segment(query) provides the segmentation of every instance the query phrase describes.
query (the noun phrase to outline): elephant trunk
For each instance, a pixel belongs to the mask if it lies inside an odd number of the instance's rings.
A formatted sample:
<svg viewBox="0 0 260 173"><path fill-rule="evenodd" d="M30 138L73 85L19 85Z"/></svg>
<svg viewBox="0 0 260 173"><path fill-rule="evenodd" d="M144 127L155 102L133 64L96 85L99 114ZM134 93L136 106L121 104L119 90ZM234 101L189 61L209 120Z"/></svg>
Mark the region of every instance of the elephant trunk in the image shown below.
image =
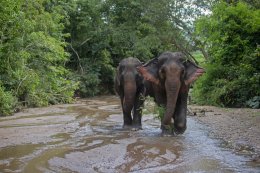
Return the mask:
<svg viewBox="0 0 260 173"><path fill-rule="evenodd" d="M167 98L166 111L164 115L163 122L162 120L162 125L167 126L171 125L171 119L175 111L176 105L177 100L181 84L180 79L175 77L168 77L165 82L166 96Z"/></svg>
<svg viewBox="0 0 260 173"><path fill-rule="evenodd" d="M180 91L177 102L178 107L177 105L174 115L174 123L175 131L178 133L183 133L186 129L186 125L187 119L186 121L187 108L187 104L188 90L184 92L182 92ZM183 87L182 85L181 89L182 91L182 87Z"/></svg>
<svg viewBox="0 0 260 173"><path fill-rule="evenodd" d="M136 92L136 82L134 77L128 77L124 82L124 93L123 108L126 113L130 116L131 112L131 111L133 108L135 102Z"/></svg>

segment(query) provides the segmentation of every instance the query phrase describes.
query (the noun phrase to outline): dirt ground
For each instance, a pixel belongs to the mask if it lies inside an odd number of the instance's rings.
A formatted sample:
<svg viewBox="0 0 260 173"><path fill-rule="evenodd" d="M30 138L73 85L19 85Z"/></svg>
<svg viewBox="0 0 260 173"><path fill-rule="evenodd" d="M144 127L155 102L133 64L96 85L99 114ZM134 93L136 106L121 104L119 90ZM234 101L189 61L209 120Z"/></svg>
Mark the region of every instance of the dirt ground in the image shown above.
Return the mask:
<svg viewBox="0 0 260 173"><path fill-rule="evenodd" d="M222 108L210 106L204 106L190 105L189 108L190 114L196 119L207 126L213 138L218 138L222 139L226 142L222 145L234 149L234 151L242 154L247 154L252 156L255 161L260 163L260 109L232 108Z"/></svg>

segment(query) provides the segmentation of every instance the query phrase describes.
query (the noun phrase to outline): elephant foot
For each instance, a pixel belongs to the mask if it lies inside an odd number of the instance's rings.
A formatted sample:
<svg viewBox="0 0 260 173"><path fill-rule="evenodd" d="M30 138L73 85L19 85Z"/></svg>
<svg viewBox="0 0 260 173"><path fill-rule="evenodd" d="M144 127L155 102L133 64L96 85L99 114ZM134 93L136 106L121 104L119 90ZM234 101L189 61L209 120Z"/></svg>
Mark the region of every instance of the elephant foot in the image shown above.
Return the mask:
<svg viewBox="0 0 260 173"><path fill-rule="evenodd" d="M142 126L140 125L133 125L131 130L134 131L142 130Z"/></svg>
<svg viewBox="0 0 260 173"><path fill-rule="evenodd" d="M174 128L174 133L179 134L183 134L185 132L186 128Z"/></svg>
<svg viewBox="0 0 260 173"><path fill-rule="evenodd" d="M165 137L170 137L175 136L173 135L175 134L170 131L163 130L162 132L162 136Z"/></svg>
<svg viewBox="0 0 260 173"><path fill-rule="evenodd" d="M123 127L123 129L129 130L132 129L132 125L124 124Z"/></svg>
<svg viewBox="0 0 260 173"><path fill-rule="evenodd" d="M175 135L173 126L171 125L161 125L162 132L162 136L174 136Z"/></svg>
<svg viewBox="0 0 260 173"><path fill-rule="evenodd" d="M133 128L130 130L135 131L142 130L142 128Z"/></svg>
<svg viewBox="0 0 260 173"><path fill-rule="evenodd" d="M123 129L128 130L135 131L142 130L142 126L138 125L128 125L124 124L123 127Z"/></svg>
<svg viewBox="0 0 260 173"><path fill-rule="evenodd" d="M185 131L187 127L186 124L180 123L176 125L174 123L174 132L177 134L183 134Z"/></svg>

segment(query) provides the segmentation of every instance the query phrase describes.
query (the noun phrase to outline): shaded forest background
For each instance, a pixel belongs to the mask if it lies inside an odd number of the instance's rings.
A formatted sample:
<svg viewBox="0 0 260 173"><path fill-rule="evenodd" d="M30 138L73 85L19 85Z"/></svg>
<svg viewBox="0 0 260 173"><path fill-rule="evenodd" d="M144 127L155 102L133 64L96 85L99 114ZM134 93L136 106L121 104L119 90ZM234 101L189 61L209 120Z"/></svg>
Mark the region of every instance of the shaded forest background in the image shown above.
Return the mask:
<svg viewBox="0 0 260 173"><path fill-rule="evenodd" d="M113 93L113 79L115 69L121 59L130 56L136 57L144 62L158 55L164 51L182 51L190 59L197 62L206 69L206 74L197 81L193 90L194 103L234 107L246 107L259 108L260 96L259 82L260 76L260 49L259 45L260 35L260 3L256 0L199 0L195 1L185 0L55 0L0 0L0 115L9 115L25 106L31 107L46 106L50 104L67 103L72 102L74 96L86 97L101 94Z"/></svg>

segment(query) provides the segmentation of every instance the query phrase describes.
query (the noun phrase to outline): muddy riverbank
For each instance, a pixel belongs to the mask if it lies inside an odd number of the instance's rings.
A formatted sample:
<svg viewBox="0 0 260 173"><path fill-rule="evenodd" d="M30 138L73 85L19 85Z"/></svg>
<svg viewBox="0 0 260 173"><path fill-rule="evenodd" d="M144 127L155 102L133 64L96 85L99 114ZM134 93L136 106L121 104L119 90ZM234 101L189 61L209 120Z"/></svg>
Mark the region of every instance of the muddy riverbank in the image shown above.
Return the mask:
<svg viewBox="0 0 260 173"><path fill-rule="evenodd" d="M260 109L234 108L222 108L211 106L204 106L193 105L189 106L191 113L194 117L196 119L200 122L208 127L211 137L218 138L224 141L223 145L232 149L238 153L252 156L254 160L260 164Z"/></svg>
<svg viewBox="0 0 260 173"><path fill-rule="evenodd" d="M143 130L136 131L126 130L122 129L122 114L118 98L114 96L104 96L84 100L80 100L74 104L62 105L57 105L44 108L27 109L10 117L4 117L0 118L0 172L90 172L112 172L142 172L146 173L157 172L246 172L259 172L260 164L253 160L251 156L235 152L231 149L223 144L223 140L216 139L216 136L211 136L211 130L214 129L210 121L215 119L206 114L204 116L188 117L188 127L186 132L182 135L170 137L165 137L161 135L160 122L154 118L156 115L149 114L143 115ZM256 140L251 142L259 142L259 130L255 135ZM193 111L199 112L200 108L192 107Z"/></svg>

